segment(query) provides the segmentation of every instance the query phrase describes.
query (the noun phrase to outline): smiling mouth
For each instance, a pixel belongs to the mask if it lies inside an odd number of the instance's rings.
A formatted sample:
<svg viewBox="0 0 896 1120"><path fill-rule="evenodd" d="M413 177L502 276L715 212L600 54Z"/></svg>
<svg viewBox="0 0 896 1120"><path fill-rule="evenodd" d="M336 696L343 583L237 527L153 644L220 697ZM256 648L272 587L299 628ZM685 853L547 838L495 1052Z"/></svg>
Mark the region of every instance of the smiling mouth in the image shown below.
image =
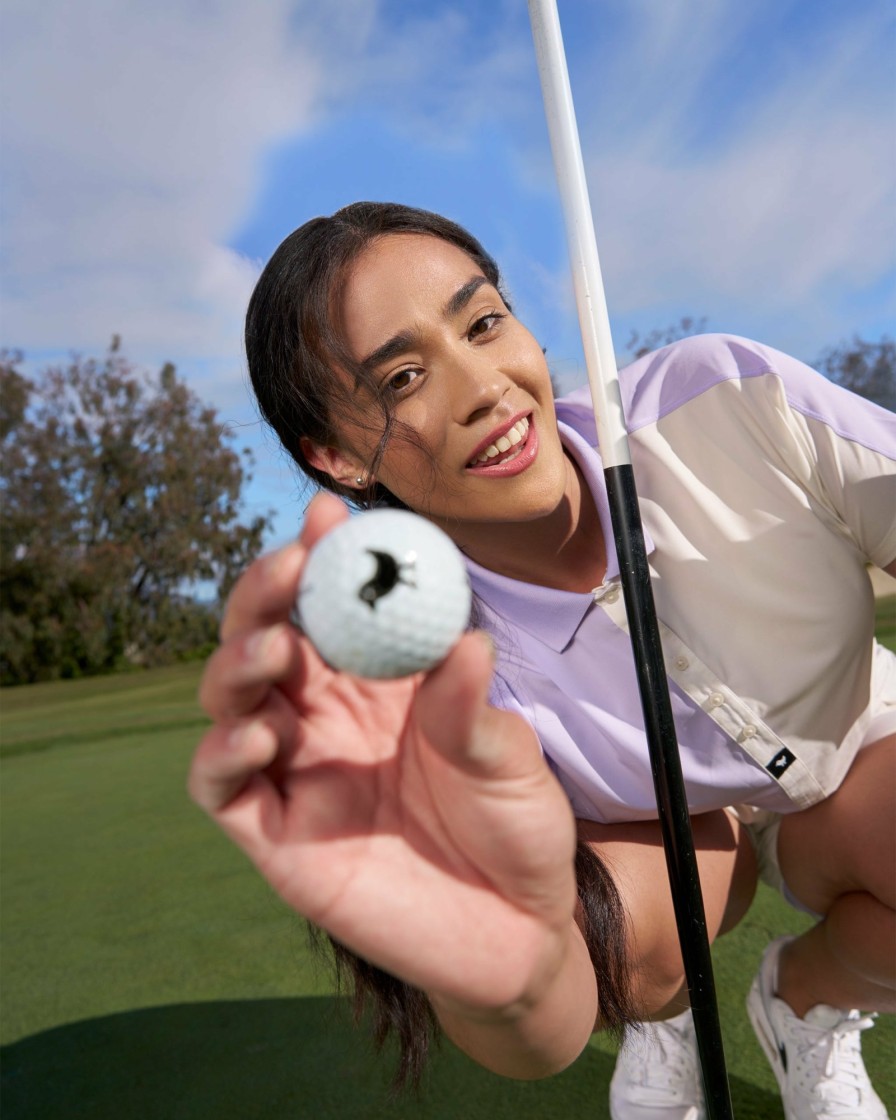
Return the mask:
<svg viewBox="0 0 896 1120"><path fill-rule="evenodd" d="M495 465L506 462L514 458L519 454L526 442L530 426L528 417L523 417L518 421L502 436L486 448L474 459L468 464L468 468L480 467L484 465Z"/></svg>

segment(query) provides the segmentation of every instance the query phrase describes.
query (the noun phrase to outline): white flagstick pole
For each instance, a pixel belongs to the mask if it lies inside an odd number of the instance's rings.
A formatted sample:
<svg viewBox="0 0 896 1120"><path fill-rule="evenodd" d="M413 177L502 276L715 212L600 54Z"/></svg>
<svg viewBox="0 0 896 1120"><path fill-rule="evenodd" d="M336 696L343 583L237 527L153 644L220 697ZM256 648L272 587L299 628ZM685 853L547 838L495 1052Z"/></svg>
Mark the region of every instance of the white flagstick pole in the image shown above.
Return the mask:
<svg viewBox="0 0 896 1120"><path fill-rule="evenodd" d="M631 635L668 871L697 1038L709 1120L728 1120L732 1113L702 896L654 603L622 405L616 363L559 20L555 0L527 0L557 178L565 220L580 325L613 523L613 530Z"/></svg>

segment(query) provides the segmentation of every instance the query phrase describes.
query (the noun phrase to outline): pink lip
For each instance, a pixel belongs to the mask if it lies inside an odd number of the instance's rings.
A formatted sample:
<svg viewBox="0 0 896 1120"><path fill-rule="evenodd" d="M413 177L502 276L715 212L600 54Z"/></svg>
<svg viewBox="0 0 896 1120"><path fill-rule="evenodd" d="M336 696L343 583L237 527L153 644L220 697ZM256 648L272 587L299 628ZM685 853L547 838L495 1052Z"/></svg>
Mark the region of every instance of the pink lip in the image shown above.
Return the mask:
<svg viewBox="0 0 896 1120"><path fill-rule="evenodd" d="M538 438L533 417L529 413L522 412L512 418L509 422L497 429L476 447L471 458L471 462L488 447L508 431L523 417L529 415L529 428L525 441L518 446L518 453L511 459L497 463L485 463L468 466L466 470L479 476L496 477L509 477L522 473L534 462L538 453Z"/></svg>

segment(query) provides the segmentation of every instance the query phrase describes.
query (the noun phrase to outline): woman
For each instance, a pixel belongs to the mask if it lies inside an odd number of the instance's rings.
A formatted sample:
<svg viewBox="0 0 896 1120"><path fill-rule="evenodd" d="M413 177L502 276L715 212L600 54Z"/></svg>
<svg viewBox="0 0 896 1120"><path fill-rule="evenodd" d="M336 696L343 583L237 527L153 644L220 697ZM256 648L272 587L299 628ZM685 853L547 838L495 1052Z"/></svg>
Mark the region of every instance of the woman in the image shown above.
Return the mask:
<svg viewBox="0 0 896 1120"><path fill-rule="evenodd" d="M614 1117L696 1117L703 1115L690 1017L626 635L592 420L581 397L554 405L543 349L508 309L495 264L469 234L437 215L389 204L359 203L291 234L267 265L249 305L246 338L250 370L262 410L303 472L356 505L405 505L443 527L467 557L483 634L471 631L436 671L400 682L369 682L329 670L288 622L306 549L348 513L332 496L312 501L299 542L253 564L233 591L200 693L214 724L195 754L190 790L289 903L349 950L356 977L399 995L394 1021L405 1040L430 1016L476 1061L508 1077L543 1077L574 1061L592 1031L639 1019L660 1024L623 1047L611 1092ZM785 356L739 339L709 338L676 345L631 366L622 379L711 938L735 924L750 904L756 876L752 842L730 805L751 805L761 857L796 902L821 918L807 935L771 945L750 996L750 1013L782 1088L787 1115L885 1116L861 1063L857 1032L871 1022L850 1009L894 1010L894 757L896 710L893 659L874 649L866 562L893 565L896 439L890 415L845 395Z"/></svg>

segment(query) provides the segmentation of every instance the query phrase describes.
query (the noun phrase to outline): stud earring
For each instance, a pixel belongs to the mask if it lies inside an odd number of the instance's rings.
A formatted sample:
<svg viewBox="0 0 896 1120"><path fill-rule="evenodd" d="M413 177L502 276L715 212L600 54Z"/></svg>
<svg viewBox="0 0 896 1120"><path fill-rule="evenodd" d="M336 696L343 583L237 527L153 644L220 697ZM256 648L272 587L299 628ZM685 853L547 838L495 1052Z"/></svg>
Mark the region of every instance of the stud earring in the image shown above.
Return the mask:
<svg viewBox="0 0 896 1120"><path fill-rule="evenodd" d="M364 487L365 483L363 476L358 476L355 480L356 485L359 487Z"/></svg>

